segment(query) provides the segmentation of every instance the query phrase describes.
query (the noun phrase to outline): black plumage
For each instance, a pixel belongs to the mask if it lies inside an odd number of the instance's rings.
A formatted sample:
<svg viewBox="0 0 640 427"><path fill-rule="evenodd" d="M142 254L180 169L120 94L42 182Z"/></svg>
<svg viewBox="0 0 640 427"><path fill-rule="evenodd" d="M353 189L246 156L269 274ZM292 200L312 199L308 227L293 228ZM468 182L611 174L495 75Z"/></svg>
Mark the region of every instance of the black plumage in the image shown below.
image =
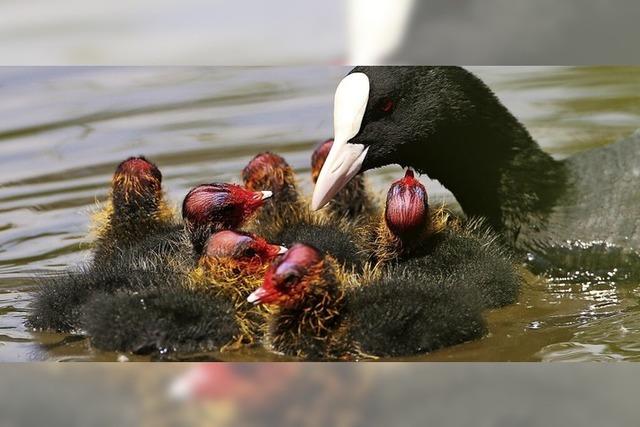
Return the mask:
<svg viewBox="0 0 640 427"><path fill-rule="evenodd" d="M556 250L580 251L594 243L605 242L610 248L640 249L640 233L634 213L640 202L637 174L637 162L640 157L640 132L605 147L591 149L562 160L555 159L540 148L523 125L516 119L483 82L471 73L461 67L356 67L349 73L363 73L368 77L370 88L366 109L357 134L348 143L366 147L367 153L359 170L363 171L390 164L409 166L439 181L454 194L465 213L470 217L484 217L508 244L522 253L545 258L537 266L546 265L550 268L572 268L562 263L567 259ZM614 257L598 251L587 251L585 256L596 256L615 261Z"/></svg>
<svg viewBox="0 0 640 427"><path fill-rule="evenodd" d="M327 220L317 221L307 221L302 220L287 226L278 234L277 238L280 243L285 246L290 246L296 243L305 243L315 247L324 253L330 254L341 263L349 268L362 269L364 262L364 258L356 243L352 233L345 231L344 226L333 223Z"/></svg>
<svg viewBox="0 0 640 427"><path fill-rule="evenodd" d="M266 340L271 350L307 359L355 359L373 357L408 356L430 352L448 346L479 338L487 331L482 314L484 302L473 271L457 271L449 274L429 269L415 270L406 265L395 265L366 277L346 273L331 257L324 256L316 249L304 244L295 244L267 273L264 285L252 294L251 301L264 304L272 304L276 307L269 316Z"/></svg>
<svg viewBox="0 0 640 427"><path fill-rule="evenodd" d="M100 349L138 354L164 354L178 352L214 351L229 343L240 331L235 321L233 304L227 299L196 291L172 284L164 285L158 283L139 291L121 291L111 294L96 294L83 308L81 323L83 328L91 338L92 344Z"/></svg>
<svg viewBox="0 0 640 427"><path fill-rule="evenodd" d="M151 255L143 260L138 260L135 253L124 253L116 260L105 264L81 266L74 270L43 276L38 279L39 283L26 323L29 327L40 330L55 330L61 332L76 331L82 329L79 322L83 306L95 293L111 293L121 290L139 291L154 285L155 280L160 279L165 283L178 282L183 275L175 271L172 266L161 262L153 262ZM140 268L131 268L134 264L139 264Z"/></svg>
<svg viewBox="0 0 640 427"><path fill-rule="evenodd" d="M444 274L440 271L415 269L408 265L401 265L389 269L378 279L347 291L345 315L349 318L351 338L358 343L361 352L387 357L407 356L425 353L482 337L486 332L486 325L482 316L483 302L477 284L478 279L472 272L460 271Z"/></svg>
<svg viewBox="0 0 640 427"><path fill-rule="evenodd" d="M405 268L419 275L424 271L438 272L445 276L451 275L461 278L480 292L484 308L496 308L515 303L519 295L522 279L514 263L513 255L501 245L497 235L481 224L473 223L464 227L461 231L453 230L446 230L434 237L435 242L431 249L426 255L404 261L400 263Z"/></svg>

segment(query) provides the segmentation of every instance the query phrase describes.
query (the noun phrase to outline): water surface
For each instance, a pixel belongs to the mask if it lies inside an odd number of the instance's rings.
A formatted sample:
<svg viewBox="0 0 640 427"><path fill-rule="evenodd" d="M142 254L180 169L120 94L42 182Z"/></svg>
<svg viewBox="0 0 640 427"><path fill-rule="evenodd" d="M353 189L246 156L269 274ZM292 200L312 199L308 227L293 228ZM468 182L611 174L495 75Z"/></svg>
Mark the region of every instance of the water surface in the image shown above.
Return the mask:
<svg viewBox="0 0 640 427"><path fill-rule="evenodd" d="M106 196L110 177L116 165L128 156L144 154L160 165L169 197L177 204L193 185L214 181L239 181L239 171L255 153L268 149L282 154L294 167L305 191L310 192L309 157L313 145L332 134L332 101L334 88L347 69L336 67L262 68L152 68L77 67L73 68L0 68L0 360L116 360L117 354L97 352L77 337L27 331L23 323L34 286L33 275L61 270L87 259L88 212ZM606 280L578 284L552 281L529 274L518 304L488 313L490 335L481 340L449 348L413 360L507 361L512 360L640 360L640 284L617 284ZM640 68L471 67L526 126L544 149L558 158L612 142L640 128ZM370 183L380 194L402 173L399 167L388 167L368 173ZM423 177L434 201L456 202L442 186ZM275 357L261 352L221 355L224 359L263 360Z"/></svg>

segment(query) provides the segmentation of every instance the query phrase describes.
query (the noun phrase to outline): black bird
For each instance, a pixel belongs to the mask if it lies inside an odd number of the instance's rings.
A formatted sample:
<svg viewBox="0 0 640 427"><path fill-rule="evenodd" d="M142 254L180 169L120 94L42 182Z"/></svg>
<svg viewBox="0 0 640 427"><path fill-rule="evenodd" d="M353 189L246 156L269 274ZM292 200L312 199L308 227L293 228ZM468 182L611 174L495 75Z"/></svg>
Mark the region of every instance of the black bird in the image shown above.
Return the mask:
<svg viewBox="0 0 640 427"><path fill-rule="evenodd" d="M96 256L91 264L80 266L65 272L39 277L40 285L36 293L27 325L35 329L67 332L79 329L79 320L82 306L95 294L110 294L121 290L136 291L152 286L157 278L163 278L162 283L179 281L195 265L208 237L216 230L240 227L263 203L270 193L249 191L237 185L216 183L201 185L191 190L185 198L183 205L184 226L157 228L145 228L140 232L122 233L123 229L135 230L136 222L129 223L120 218L112 217L105 227L106 232L99 238ZM128 240L124 244L121 236L126 236ZM137 214L129 219L141 216ZM139 239L136 244L134 237Z"/></svg>
<svg viewBox="0 0 640 427"><path fill-rule="evenodd" d="M136 292L122 290L112 294L96 294L83 306L82 325L91 337L92 344L98 348L111 351L124 351L136 354L144 354L184 352L215 351L232 341L240 332L235 317L235 310L231 301L225 298L189 289L176 283L163 284L165 280L157 275L147 288Z"/></svg>
<svg viewBox="0 0 640 427"><path fill-rule="evenodd" d="M175 216L173 210L167 202L162 186L162 174L156 165L145 158L141 156L128 158L118 165L112 179L109 199L103 208L93 215L93 228L96 234L96 238L93 244L93 258L95 263L100 264L111 262L123 253L139 245L142 240L169 233L180 226ZM140 251L140 259L147 252Z"/></svg>
<svg viewBox="0 0 640 427"><path fill-rule="evenodd" d="M368 280L351 276L345 273L332 257L323 255L316 249L306 244L294 244L284 256L276 260L266 274L263 285L250 295L248 302L275 306L269 315L266 342L269 348L277 352L308 359L350 359L374 356L406 356L423 353L481 337L486 329L481 313L484 304L472 277L466 274L443 274L427 269L416 271L404 266L397 266L379 276Z"/></svg>
<svg viewBox="0 0 640 427"><path fill-rule="evenodd" d="M567 262L566 257L553 255L558 247L591 251L602 257L601 246L618 247L611 262L638 263L640 259L635 250L640 248L640 230L632 208L640 205L640 193L636 188L640 155L640 132L611 145L586 151L562 160L556 160L542 150L522 124L513 116L480 79L461 67L355 67L336 89L334 118L335 142L316 184L312 202L313 209L321 208L351 179L360 172L390 164L409 166L438 180L452 192L468 216L483 217L516 249L544 256L536 260L543 267Z"/></svg>
<svg viewBox="0 0 640 427"><path fill-rule="evenodd" d="M40 285L37 290L26 323L28 327L38 330L54 330L60 332L77 332L81 329L80 324L83 305L95 295L100 294L114 293L122 290L141 291L153 286L155 280L161 278L163 283L179 282L184 275L176 272L173 266L160 262L151 263L150 257L146 260L147 268L131 268L139 261L135 259L129 259L129 252L127 255L113 259L111 262L92 265L84 265L65 272L39 277ZM133 258L137 257L132 253Z"/></svg>

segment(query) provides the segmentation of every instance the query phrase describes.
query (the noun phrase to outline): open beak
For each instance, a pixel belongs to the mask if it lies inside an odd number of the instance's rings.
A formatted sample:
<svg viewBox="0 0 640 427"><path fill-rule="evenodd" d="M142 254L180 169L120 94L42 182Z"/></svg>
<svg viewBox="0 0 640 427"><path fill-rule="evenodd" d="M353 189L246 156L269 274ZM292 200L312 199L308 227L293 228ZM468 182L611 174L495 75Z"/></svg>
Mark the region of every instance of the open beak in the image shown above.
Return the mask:
<svg viewBox="0 0 640 427"><path fill-rule="evenodd" d="M288 248L284 246L279 246L279 250L277 254L280 255L281 255L287 252Z"/></svg>
<svg viewBox="0 0 640 427"><path fill-rule="evenodd" d="M360 171L368 150L363 144L355 144L347 142L359 133L369 97L369 78L363 73L353 73L343 79L336 90L334 102L334 142L317 179L312 198L311 209L316 210L322 208Z"/></svg>

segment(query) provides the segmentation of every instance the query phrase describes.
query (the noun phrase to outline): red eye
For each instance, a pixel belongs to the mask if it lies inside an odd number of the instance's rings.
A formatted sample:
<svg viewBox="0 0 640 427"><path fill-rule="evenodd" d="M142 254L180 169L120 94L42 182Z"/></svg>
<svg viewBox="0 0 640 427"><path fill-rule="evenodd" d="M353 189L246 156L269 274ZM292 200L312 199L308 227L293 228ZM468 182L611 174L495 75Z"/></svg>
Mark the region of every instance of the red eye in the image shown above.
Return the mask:
<svg viewBox="0 0 640 427"><path fill-rule="evenodd" d="M390 98L385 98L380 105L380 109L381 111L386 113L390 112L393 108L394 107L394 103L392 99Z"/></svg>

